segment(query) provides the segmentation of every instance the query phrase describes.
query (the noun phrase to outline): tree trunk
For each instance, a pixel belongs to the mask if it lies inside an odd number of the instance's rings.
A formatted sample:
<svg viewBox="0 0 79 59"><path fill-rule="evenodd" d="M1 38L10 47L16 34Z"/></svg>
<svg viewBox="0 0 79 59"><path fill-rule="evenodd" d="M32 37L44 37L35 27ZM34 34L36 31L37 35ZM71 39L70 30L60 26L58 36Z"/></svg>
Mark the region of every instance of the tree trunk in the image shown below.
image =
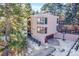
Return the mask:
<svg viewBox="0 0 79 59"><path fill-rule="evenodd" d="M9 21L10 13L9 8L9 4L5 4L4 8L5 8L4 12L5 10L5 19L6 17L5 22L5 39L6 43L5 41L6 45L5 49L6 48L5 50L7 54L6 55L10 54L9 53L8 41L11 39L9 39L10 35L10 19Z"/></svg>

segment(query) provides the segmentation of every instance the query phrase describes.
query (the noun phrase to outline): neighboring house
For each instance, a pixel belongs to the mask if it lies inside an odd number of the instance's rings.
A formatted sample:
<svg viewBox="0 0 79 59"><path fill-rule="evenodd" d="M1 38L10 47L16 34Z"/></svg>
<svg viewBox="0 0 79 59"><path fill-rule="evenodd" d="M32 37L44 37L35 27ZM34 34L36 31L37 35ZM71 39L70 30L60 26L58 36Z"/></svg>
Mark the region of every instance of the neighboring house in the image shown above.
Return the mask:
<svg viewBox="0 0 79 59"><path fill-rule="evenodd" d="M55 16L50 13L42 13L44 14L40 14L32 15L31 18L31 36L42 43L46 43L48 39L49 39L53 38L54 34L58 32L57 31L56 29L58 16Z"/></svg>

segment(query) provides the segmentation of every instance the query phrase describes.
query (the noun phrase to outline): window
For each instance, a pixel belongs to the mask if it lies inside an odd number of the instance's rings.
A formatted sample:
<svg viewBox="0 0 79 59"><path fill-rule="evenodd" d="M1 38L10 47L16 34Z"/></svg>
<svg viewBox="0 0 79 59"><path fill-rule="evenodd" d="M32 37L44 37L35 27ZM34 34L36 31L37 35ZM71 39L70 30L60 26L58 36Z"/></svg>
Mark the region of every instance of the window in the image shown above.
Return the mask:
<svg viewBox="0 0 79 59"><path fill-rule="evenodd" d="M41 27L37 27L37 32L40 33L41 31Z"/></svg>
<svg viewBox="0 0 79 59"><path fill-rule="evenodd" d="M57 22L58 24L59 20L57 17Z"/></svg>
<svg viewBox="0 0 79 59"><path fill-rule="evenodd" d="M45 24L47 24L47 18L45 18Z"/></svg>
<svg viewBox="0 0 79 59"><path fill-rule="evenodd" d="M37 20L37 24L40 24L40 20L41 21L39 17Z"/></svg>
<svg viewBox="0 0 79 59"><path fill-rule="evenodd" d="M37 33L39 33L46 34L47 32L47 27L37 27Z"/></svg>
<svg viewBox="0 0 79 59"><path fill-rule="evenodd" d="M47 33L47 27L45 27L45 33Z"/></svg>
<svg viewBox="0 0 79 59"><path fill-rule="evenodd" d="M37 20L37 24L47 24L47 18L38 18Z"/></svg>

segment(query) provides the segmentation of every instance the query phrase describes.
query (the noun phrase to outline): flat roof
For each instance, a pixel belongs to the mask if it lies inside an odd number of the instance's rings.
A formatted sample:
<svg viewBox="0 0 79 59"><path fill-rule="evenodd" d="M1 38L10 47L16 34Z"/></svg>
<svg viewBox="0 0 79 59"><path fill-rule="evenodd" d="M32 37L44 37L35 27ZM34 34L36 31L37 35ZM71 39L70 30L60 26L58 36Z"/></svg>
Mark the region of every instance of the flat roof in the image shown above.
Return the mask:
<svg viewBox="0 0 79 59"><path fill-rule="evenodd" d="M34 17L43 17L52 16L56 16L50 13L38 13L40 14L31 15L32 17L36 16ZM57 15L56 17L58 17Z"/></svg>

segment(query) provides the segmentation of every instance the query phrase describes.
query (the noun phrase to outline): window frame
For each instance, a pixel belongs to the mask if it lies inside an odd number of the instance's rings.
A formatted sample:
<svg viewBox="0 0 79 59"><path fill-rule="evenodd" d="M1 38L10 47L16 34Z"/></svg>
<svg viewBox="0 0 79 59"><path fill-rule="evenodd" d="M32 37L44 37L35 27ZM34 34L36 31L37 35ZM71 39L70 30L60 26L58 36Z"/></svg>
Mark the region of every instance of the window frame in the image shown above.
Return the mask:
<svg viewBox="0 0 79 59"><path fill-rule="evenodd" d="M44 17L39 18L37 20L37 24L47 24L48 22L48 18Z"/></svg>
<svg viewBox="0 0 79 59"><path fill-rule="evenodd" d="M37 26L37 33L46 34L47 34L47 27L45 27ZM40 30L38 32L38 27Z"/></svg>

